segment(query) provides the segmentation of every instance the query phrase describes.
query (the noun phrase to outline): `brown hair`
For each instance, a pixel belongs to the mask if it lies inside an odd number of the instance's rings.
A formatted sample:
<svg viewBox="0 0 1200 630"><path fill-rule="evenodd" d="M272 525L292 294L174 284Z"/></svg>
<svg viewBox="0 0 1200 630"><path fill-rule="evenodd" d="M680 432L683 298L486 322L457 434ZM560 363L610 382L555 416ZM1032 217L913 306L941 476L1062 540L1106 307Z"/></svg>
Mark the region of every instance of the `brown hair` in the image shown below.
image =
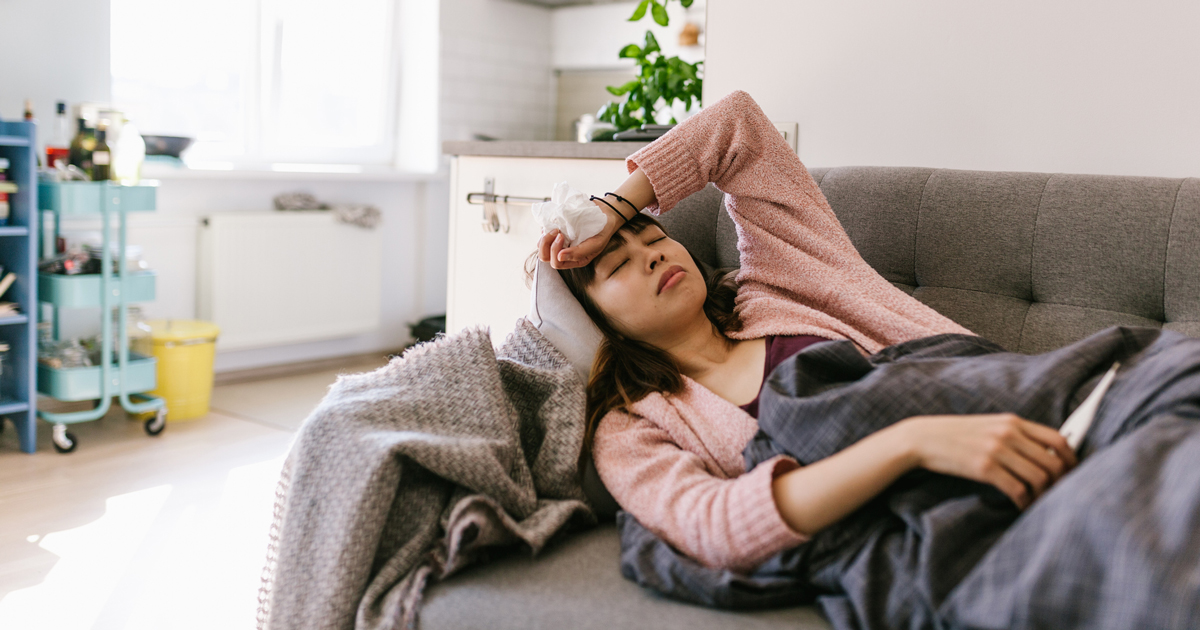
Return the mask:
<svg viewBox="0 0 1200 630"><path fill-rule="evenodd" d="M678 394L683 390L683 379L677 364L667 352L650 344L627 337L619 332L585 291L595 279L596 258L586 266L558 271L568 288L604 336L598 348L586 388L587 412L584 455L590 453L595 432L601 420L611 410L629 411L632 404L655 392ZM734 310L737 287L734 279L736 269L712 269L691 256L704 275L707 293L703 308L705 314L722 335L740 330L743 325ZM626 232L636 235L655 225L666 234L665 228L651 216L639 213L612 236L612 240L624 244Z"/></svg>

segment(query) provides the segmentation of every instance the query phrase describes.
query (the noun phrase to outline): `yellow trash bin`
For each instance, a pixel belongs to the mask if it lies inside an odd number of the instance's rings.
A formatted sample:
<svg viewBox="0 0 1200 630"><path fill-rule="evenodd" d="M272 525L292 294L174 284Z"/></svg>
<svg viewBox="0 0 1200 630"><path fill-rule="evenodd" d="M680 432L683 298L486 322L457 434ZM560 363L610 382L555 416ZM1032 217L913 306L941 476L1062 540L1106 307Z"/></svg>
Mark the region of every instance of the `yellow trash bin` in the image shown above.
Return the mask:
<svg viewBox="0 0 1200 630"><path fill-rule="evenodd" d="M157 358L157 388L149 393L165 398L168 421L185 420L204 416L208 413L213 383L213 368L216 340L220 329L213 323L194 320L149 320L153 356Z"/></svg>

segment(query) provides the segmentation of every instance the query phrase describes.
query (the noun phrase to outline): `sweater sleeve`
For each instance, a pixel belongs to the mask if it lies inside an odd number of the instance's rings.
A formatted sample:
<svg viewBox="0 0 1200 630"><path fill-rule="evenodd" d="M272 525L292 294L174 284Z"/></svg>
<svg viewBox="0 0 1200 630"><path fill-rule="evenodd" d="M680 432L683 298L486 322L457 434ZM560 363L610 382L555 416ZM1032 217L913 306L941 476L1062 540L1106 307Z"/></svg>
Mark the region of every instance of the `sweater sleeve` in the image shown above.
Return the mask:
<svg viewBox="0 0 1200 630"><path fill-rule="evenodd" d="M716 476L707 469L699 456L676 445L665 431L650 422L619 411L612 411L604 418L597 430L593 447L593 457L600 477L616 501L651 531L683 552L710 567L748 572L776 553L805 542L807 538L789 527L779 513L773 498L772 480L779 475L799 467L795 460L780 456L762 463L746 474L731 479Z"/></svg>
<svg viewBox="0 0 1200 630"><path fill-rule="evenodd" d="M707 108L626 159L630 173L640 167L650 180L658 201L649 211L664 212L711 181L726 194L726 205L736 227L741 264L737 308L746 328L729 336L744 340L773 334L806 334L850 338L872 352L886 345L925 335L970 332L891 285L862 259L836 217L820 189L792 149L749 95L739 90Z"/></svg>

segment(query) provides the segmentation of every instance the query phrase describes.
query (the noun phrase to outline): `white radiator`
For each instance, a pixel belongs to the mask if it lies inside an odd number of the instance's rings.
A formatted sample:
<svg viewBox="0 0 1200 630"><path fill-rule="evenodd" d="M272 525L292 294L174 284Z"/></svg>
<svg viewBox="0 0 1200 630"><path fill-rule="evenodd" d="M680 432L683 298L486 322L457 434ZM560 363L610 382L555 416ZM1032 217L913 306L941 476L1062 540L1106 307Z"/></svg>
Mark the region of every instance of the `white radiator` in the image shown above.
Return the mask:
<svg viewBox="0 0 1200 630"><path fill-rule="evenodd" d="M376 330L380 324L382 269L382 232L338 222L330 212L291 212L214 214L204 218L199 233L197 292L197 309L199 318L216 323L221 329L217 347L224 351L345 337Z"/></svg>

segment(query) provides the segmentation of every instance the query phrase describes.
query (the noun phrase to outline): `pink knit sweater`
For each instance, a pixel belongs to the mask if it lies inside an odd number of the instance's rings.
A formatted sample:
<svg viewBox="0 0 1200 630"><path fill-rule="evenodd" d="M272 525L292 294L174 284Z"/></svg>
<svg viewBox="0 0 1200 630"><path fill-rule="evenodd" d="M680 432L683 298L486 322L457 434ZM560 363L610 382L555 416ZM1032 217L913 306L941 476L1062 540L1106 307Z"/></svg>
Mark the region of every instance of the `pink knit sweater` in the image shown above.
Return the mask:
<svg viewBox="0 0 1200 630"><path fill-rule="evenodd" d="M630 173L640 167L649 178L657 196L657 212L664 212L711 181L726 194L725 201L736 227L741 263L736 307L745 327L730 337L749 340L770 335L816 335L831 339L850 339L869 352L916 337L969 332L891 285L860 258L813 178L750 96L739 90L706 109L626 160ZM806 540L783 521L773 500L772 479L799 466L792 458L776 457L746 472L741 452L759 428L756 419L688 377L681 395L654 394L632 405L633 414L614 411L605 416L594 435L593 458L601 478L618 503L658 536L706 565L748 571L779 551Z"/></svg>

